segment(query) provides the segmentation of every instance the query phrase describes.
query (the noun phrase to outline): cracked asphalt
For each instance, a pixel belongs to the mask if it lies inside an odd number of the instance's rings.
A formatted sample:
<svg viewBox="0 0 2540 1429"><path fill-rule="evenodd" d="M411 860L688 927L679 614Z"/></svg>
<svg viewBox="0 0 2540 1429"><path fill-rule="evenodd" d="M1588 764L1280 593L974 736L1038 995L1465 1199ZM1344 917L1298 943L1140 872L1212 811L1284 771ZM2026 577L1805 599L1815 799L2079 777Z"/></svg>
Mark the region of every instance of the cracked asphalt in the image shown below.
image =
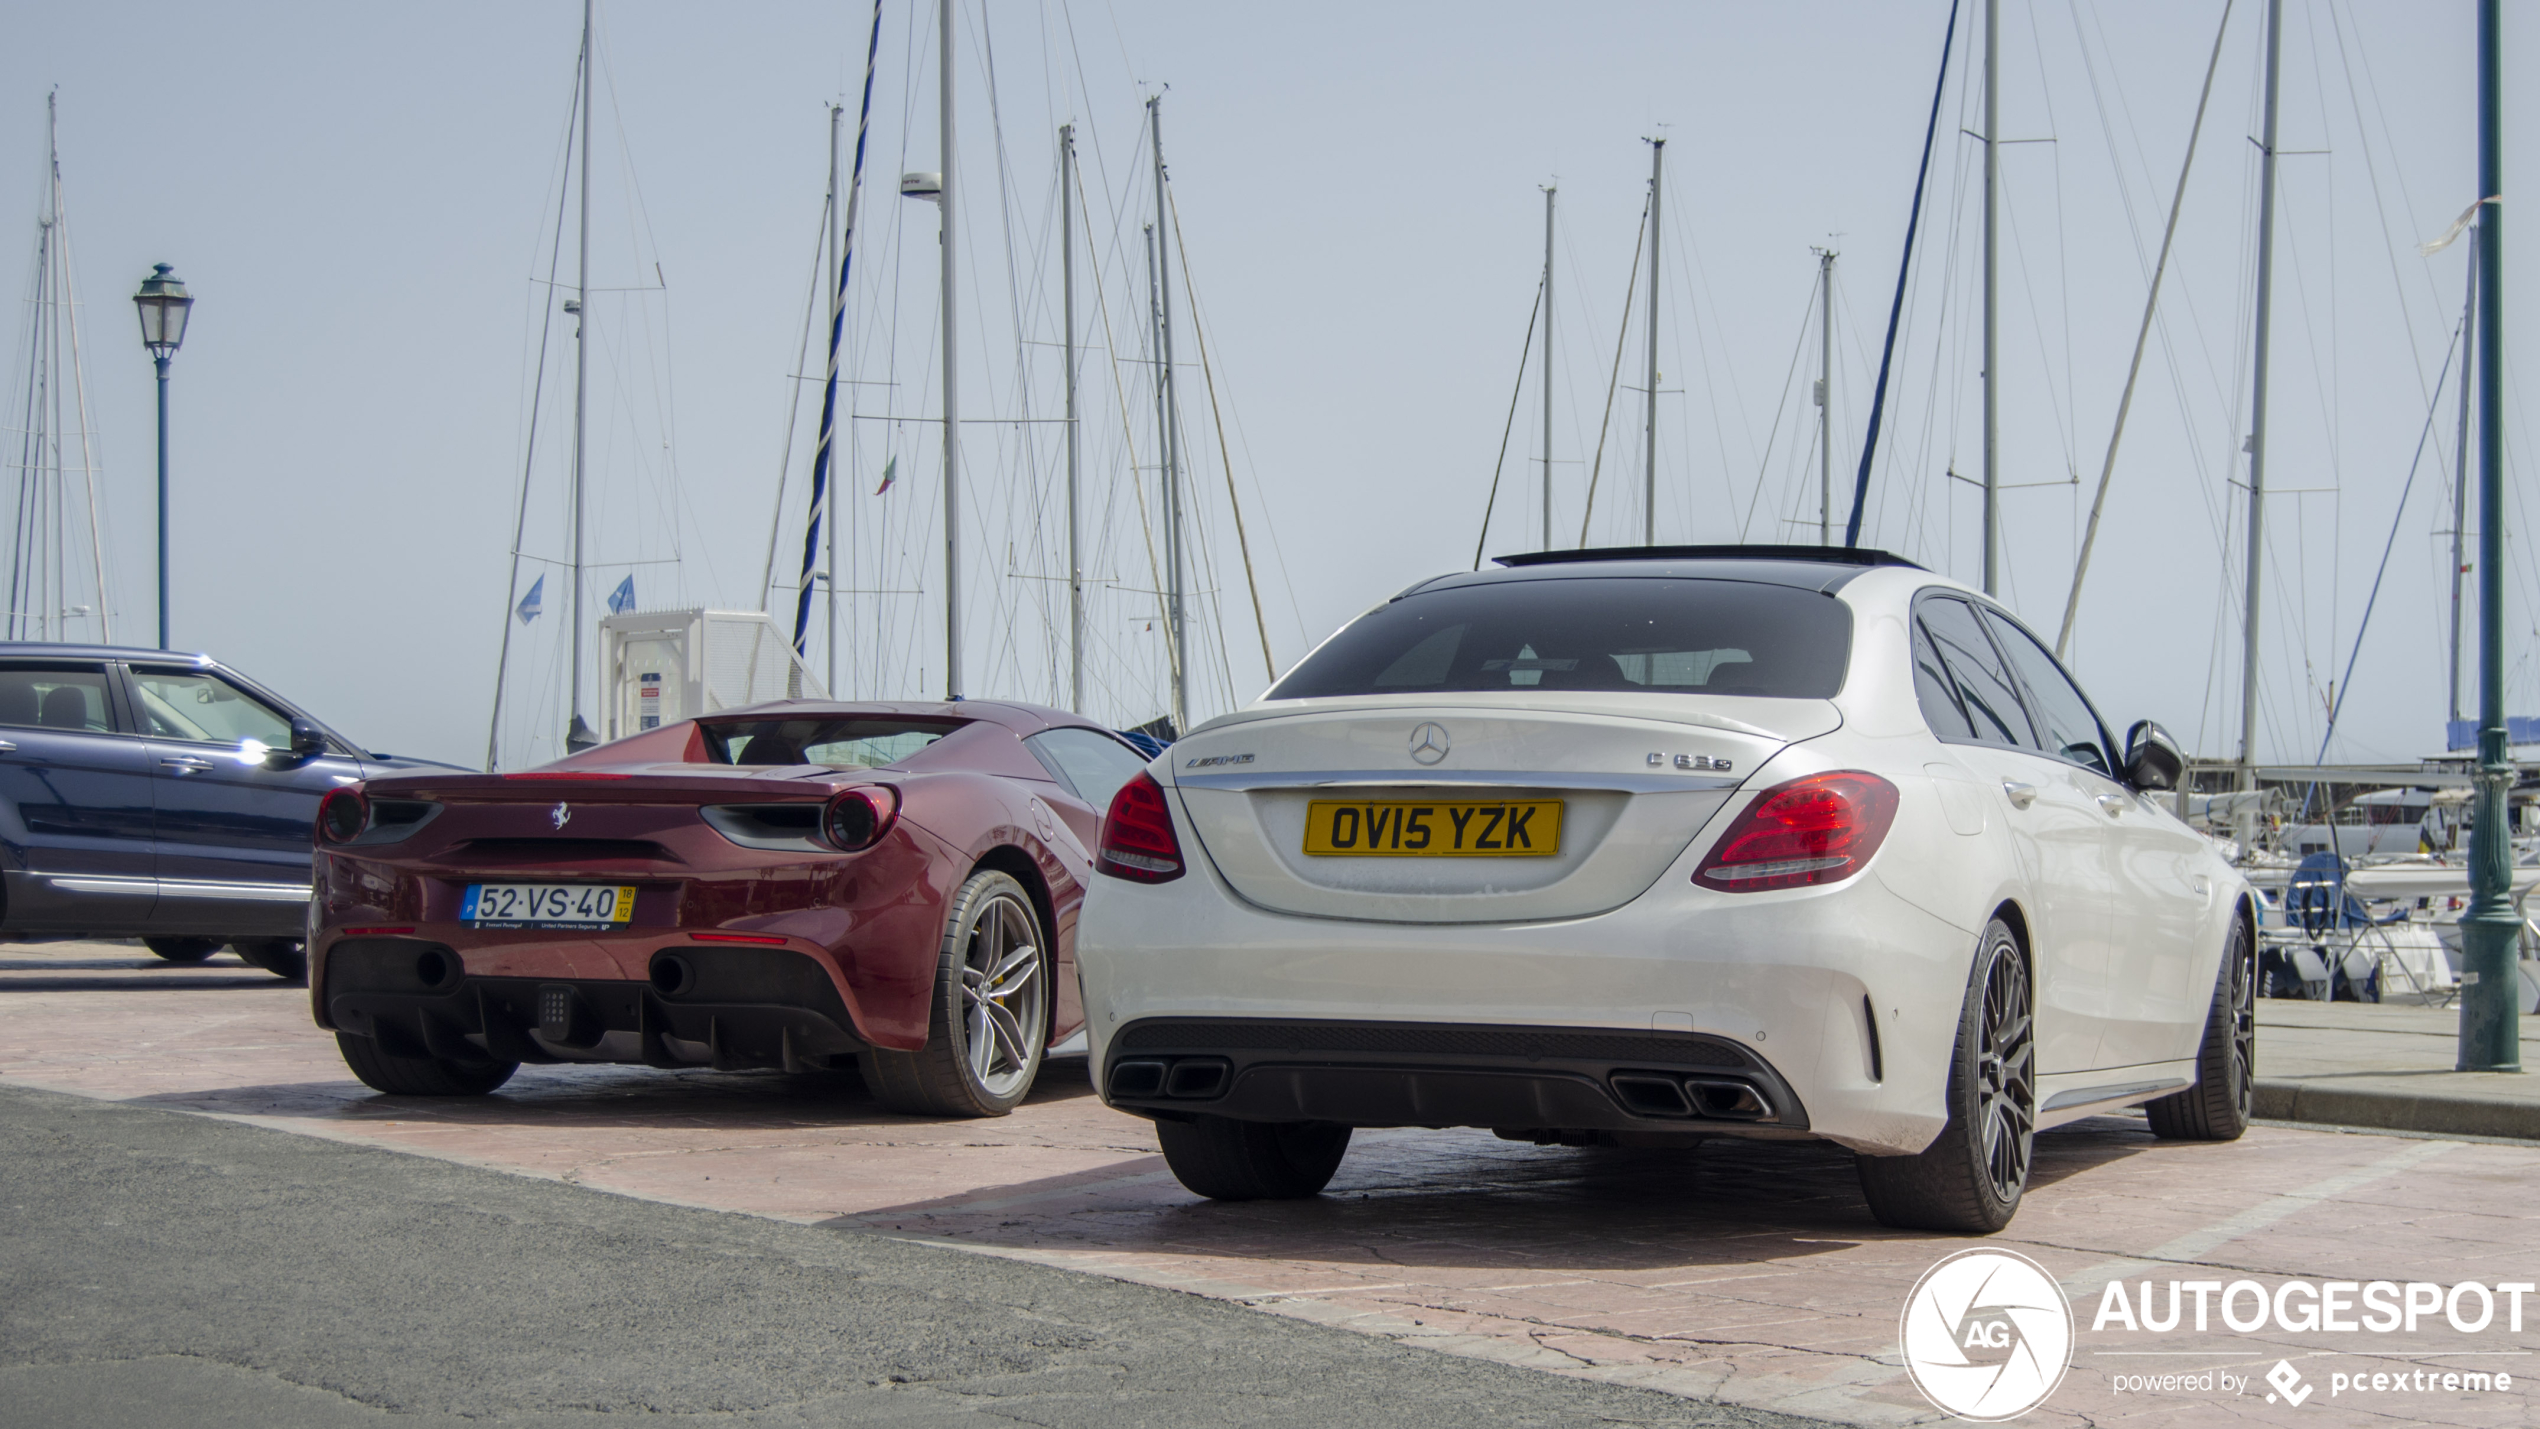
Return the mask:
<svg viewBox="0 0 2540 1429"><path fill-rule="evenodd" d="M0 1426L59 1429L146 1424L302 1429L396 1425L734 1425L1016 1423L1122 1429L1147 1425L1803 1425L1814 1421L1544 1374L1254 1311L1192 1294L912 1242L858 1228L809 1226L654 1202L200 1116L0 1086Z"/></svg>

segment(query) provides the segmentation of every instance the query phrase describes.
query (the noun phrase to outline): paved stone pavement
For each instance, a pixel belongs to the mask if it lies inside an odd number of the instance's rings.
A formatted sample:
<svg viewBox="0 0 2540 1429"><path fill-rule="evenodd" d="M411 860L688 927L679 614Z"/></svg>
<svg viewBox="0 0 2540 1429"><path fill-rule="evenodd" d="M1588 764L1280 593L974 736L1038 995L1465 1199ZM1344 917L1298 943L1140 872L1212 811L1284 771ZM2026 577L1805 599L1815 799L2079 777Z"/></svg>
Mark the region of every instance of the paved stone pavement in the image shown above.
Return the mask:
<svg viewBox="0 0 2540 1429"><path fill-rule="evenodd" d="M2407 1000L2374 1004L2265 998L2258 1003L2261 1054L2258 1108L2262 1117L2324 1124L2540 1139L2540 1019L2523 1018L2523 1074L2456 1072L2458 1009Z"/></svg>
<svg viewBox="0 0 2540 1429"><path fill-rule="evenodd" d="M1183 1192L1162 1165L1147 1124L1103 1109L1080 1075L1057 1074L1012 1118L934 1123L880 1112L852 1079L529 1067L497 1097L460 1103L377 1097L360 1088L306 1018L305 993L229 963L170 969L129 948L56 945L0 951L0 1076L21 1084L202 1113L664 1201L906 1238L1197 1293L1455 1354L1858 1425L1938 1420L1902 1372L1896 1318L1914 1280L1966 1240L1886 1232L1867 1217L1846 1154L1826 1146L1715 1141L1689 1153L1537 1149L1463 1131L1364 1134L1326 1197L1307 1203L1210 1205ZM2539 1146L2261 1127L2233 1145L2160 1144L2134 1119L2109 1116L2042 1136L2031 1195L2012 1229L1986 1242L2033 1256L2071 1292L2080 1330L2072 1372L2029 1423L2527 1424L2540 1357L2540 1298L2522 1319L2463 1334L2436 1315L2396 1334L2179 1326L2164 1333L2095 1326L2106 1282L2358 1282L2540 1282ZM2511 1392L2331 1390L2332 1376L2433 1370L2515 1373ZM2304 1404L2269 1403L2266 1374L2281 1361L2303 1380ZM2131 1376L2185 1375L2187 1387L2134 1391Z"/></svg>

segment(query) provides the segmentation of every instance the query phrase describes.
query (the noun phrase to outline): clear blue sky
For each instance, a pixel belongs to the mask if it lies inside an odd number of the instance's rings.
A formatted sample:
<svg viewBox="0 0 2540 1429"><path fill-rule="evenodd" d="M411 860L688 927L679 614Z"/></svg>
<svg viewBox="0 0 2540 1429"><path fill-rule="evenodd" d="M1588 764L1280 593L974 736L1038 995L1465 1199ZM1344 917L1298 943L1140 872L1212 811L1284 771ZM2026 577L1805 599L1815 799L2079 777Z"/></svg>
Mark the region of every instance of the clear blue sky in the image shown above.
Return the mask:
<svg viewBox="0 0 2540 1429"><path fill-rule="evenodd" d="M1165 140L1276 662L1284 665L1358 610L1424 575L1470 563L1542 260L1542 184L1560 187L1553 480L1559 524L1576 539L1655 136L1668 138L1658 480L1662 540L1814 539L1803 323L1819 244L1838 248L1837 477L1856 459L1947 4L1192 7L1078 2L961 10L965 416L1055 415L1054 128L1079 123L1108 310L1124 360L1142 351L1143 98L1165 84ZM176 641L245 667L377 748L481 760L580 14L556 4L19 6L0 65L0 215L31 266L47 90L57 85L120 637L148 629L152 388L127 298L153 261L172 262L201 299L176 371ZM630 571L644 603L757 607L826 165L828 102L853 97L870 10L855 5L706 7L603 0L593 286L665 288L594 299L595 606ZM2288 0L2283 143L2283 171L2273 455L2274 523L2263 751L2314 753L2459 308L2464 250L2416 255L2473 196L2470 5ZM2002 443L2009 600L2052 638L2220 4L2004 3L2002 136L2005 178ZM2077 668L2112 722L2157 716L2203 752L2227 753L2237 728L2237 450L2245 422L2260 2L2239 0L2080 626ZM1976 470L1974 103L1952 78L1869 536L1956 575L1976 573ZM863 417L922 418L934 404L934 211L894 195L899 170L935 167L933 9L887 0L849 365ZM890 592L850 601L845 685L914 696L940 684L934 436L921 422L853 422L849 586ZM1046 423L970 435L973 692L1051 696L1056 437ZM2335 757L2408 758L2440 745L2449 404L2405 515ZM1154 461L1151 394L1097 353L1084 394L1099 596L1096 713L1130 722L1162 709L1160 653L1127 470ZM1197 366L1180 379L1212 604L1194 681L1203 714L1264 684ZM1643 315L1626 338L1591 539L1637 535ZM1542 403L1531 369L1517 407L1492 551L1532 547ZM2518 540L2510 630L2516 713L2540 713L2534 564ZM513 697L542 727L555 719L555 580ZM532 554L558 552L560 448L549 425L533 465ZM2506 192L2528 190L2534 129L2508 82ZM2539 32L2508 7L2507 73L2528 72ZM2530 325L2508 248L2509 346ZM790 479L798 508L810 440L805 410ZM1082 336L1102 345L1087 268Z"/></svg>

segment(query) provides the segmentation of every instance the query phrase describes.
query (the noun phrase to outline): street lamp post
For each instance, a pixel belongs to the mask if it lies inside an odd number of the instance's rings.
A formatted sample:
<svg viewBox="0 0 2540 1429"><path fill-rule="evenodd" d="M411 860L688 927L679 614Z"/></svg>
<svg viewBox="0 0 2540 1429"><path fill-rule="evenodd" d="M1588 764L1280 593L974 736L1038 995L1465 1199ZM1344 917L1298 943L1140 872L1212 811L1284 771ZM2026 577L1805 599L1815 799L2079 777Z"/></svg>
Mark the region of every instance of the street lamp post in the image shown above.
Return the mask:
<svg viewBox="0 0 2540 1429"><path fill-rule="evenodd" d="M2477 7L2477 133L2481 212L2474 256L2478 269L2476 395L2479 425L2479 754L2470 855L2473 896L2462 920L2462 968L2457 1071L2520 1072L2518 947L2524 921L2511 893L2513 869L2509 797L2517 779L2505 709L2504 582L2506 495L2503 454L2501 287L2502 281L2501 132L2500 3L2481 0Z"/></svg>
<svg viewBox="0 0 2540 1429"><path fill-rule="evenodd" d="M158 383L157 567L158 647L169 649L169 495L168 472L168 377L171 357L181 344L193 299L182 282L173 277L171 264L159 263L134 296L145 344L154 357Z"/></svg>

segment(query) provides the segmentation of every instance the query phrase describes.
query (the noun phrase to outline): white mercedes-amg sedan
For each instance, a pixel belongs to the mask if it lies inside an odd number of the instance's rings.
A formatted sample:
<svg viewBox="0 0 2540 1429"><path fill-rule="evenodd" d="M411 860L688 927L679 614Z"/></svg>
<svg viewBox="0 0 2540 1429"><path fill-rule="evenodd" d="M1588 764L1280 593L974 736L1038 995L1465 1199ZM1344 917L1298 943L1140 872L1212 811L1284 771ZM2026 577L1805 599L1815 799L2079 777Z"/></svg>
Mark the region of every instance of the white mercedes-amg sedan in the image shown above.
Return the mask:
<svg viewBox="0 0 2540 1429"><path fill-rule="evenodd" d="M2121 747L2044 643L1983 595L1886 553L1838 548L1719 547L1565 551L1502 559L1503 569L1424 580L1335 633L1253 705L1197 728L1121 789L1110 806L1075 940L1096 1085L1109 1105L1154 1119L1170 1167L1189 1190L1222 1199L1313 1196L1330 1181L1356 1127L1474 1127L1542 1145L1684 1145L1706 1136L1827 1139L1855 1151L1868 1207L1889 1226L1984 1233L2008 1224L2025 1189L2037 1129L2138 1104L2161 1137L2230 1140L2247 1125L2253 1073L2254 892L2167 804L2183 759L2158 725L2135 723Z"/></svg>

